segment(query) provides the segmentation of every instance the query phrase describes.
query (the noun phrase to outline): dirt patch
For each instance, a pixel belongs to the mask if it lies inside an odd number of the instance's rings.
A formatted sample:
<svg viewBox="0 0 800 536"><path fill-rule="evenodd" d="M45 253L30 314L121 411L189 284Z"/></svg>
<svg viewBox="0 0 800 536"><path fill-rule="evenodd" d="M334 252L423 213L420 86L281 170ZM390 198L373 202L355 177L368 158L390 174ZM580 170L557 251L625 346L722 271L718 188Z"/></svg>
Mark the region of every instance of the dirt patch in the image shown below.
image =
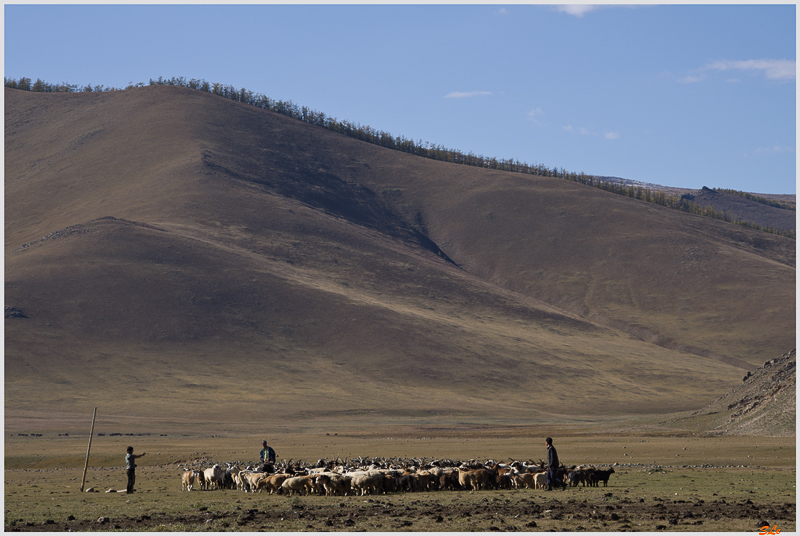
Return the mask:
<svg viewBox="0 0 800 536"><path fill-rule="evenodd" d="M754 531L767 524L787 529L795 524L795 503L779 505L759 504L753 501L727 502L723 499L707 502L702 500L622 499L618 504L611 504L613 493L607 492L606 502L581 501L571 497L569 491L552 491L553 497L507 499L464 493L456 501L450 493L446 500L437 500L434 494L415 494L424 498L401 503L390 495L379 498L353 498L330 504L312 504L297 500L295 504L256 508L235 507L227 510L214 510L203 507L184 514L170 515L156 513L134 517L106 517L90 520L46 520L39 524L10 522L5 525L5 531L86 531L109 530L139 531L182 526L189 530L206 529L210 530L283 531L287 526L297 530L320 531L444 531L464 529L498 531L564 530L579 531L667 530L711 530L715 522L721 520L740 520Z"/></svg>

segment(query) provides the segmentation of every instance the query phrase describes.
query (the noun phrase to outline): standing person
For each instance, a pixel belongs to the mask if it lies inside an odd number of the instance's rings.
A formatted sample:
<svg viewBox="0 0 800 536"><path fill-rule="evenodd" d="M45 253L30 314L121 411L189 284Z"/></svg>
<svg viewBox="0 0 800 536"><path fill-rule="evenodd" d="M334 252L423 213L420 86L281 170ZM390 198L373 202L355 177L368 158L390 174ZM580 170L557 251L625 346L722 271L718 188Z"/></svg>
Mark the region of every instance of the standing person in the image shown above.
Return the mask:
<svg viewBox="0 0 800 536"><path fill-rule="evenodd" d="M555 448L552 443L552 438L546 437L547 455L546 491L551 491L553 484L562 486L562 490L566 490L566 483L558 478L559 461L556 449Z"/></svg>
<svg viewBox="0 0 800 536"><path fill-rule="evenodd" d="M273 448L268 446L266 440L262 440L262 448L260 452L260 458L263 464L263 472L272 472L267 469L269 469L268 464L273 465L276 459L276 454Z"/></svg>
<svg viewBox="0 0 800 536"><path fill-rule="evenodd" d="M125 458L126 466L126 470L128 479L127 484L126 493L130 494L134 492L135 476L135 467L136 469L135 459L142 457L146 455L145 451L140 455L134 455L133 452L134 448L130 445L127 449L127 453Z"/></svg>

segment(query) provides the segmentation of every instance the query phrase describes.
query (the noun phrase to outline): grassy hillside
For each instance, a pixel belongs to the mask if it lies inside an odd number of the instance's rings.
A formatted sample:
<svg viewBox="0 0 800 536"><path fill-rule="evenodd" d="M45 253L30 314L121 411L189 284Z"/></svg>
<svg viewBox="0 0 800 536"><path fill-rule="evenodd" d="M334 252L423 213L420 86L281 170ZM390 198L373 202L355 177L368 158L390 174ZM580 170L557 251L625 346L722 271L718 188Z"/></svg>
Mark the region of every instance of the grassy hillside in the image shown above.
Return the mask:
<svg viewBox="0 0 800 536"><path fill-rule="evenodd" d="M708 404L739 381L744 370L794 346L794 241L651 205L559 179L530 177L433 161L378 147L263 110L187 88L152 86L111 93L43 94L6 89L5 300L27 316L6 318L6 427L30 426L40 418L67 419L98 404L121 421L139 416L178 422L221 422L240 427L293 417L330 420L372 418L437 422L570 421L688 410Z"/></svg>

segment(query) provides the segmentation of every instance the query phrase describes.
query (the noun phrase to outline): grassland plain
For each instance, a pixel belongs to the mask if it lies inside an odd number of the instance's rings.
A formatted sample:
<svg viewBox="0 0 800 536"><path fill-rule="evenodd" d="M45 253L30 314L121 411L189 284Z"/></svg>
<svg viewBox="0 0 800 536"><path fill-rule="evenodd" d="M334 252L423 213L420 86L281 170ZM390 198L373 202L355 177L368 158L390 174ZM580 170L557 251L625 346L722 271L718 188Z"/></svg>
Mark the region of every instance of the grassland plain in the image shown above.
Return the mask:
<svg viewBox="0 0 800 536"><path fill-rule="evenodd" d="M233 490L182 492L180 478L184 464L223 462L255 463L261 437L241 434L203 435L184 433L94 437L85 487L99 490L92 493L80 492L88 435L59 436L51 431L40 436L6 435L4 488L5 510L4 526L6 531L254 531L548 531L732 531L757 533L766 523L785 532L796 531L796 454L794 438L730 437L655 434L601 433L587 428L533 429L522 427L469 427L413 430L407 427L379 429L366 426L292 432L269 438L280 459L313 462L321 458L408 457L425 459L538 460L545 455L543 438L551 429L562 460L567 464L613 465L615 469L607 487L569 488L565 491L521 490L450 491L338 497L249 494ZM125 488L124 451L128 444L145 453L137 471L137 494L104 493Z"/></svg>

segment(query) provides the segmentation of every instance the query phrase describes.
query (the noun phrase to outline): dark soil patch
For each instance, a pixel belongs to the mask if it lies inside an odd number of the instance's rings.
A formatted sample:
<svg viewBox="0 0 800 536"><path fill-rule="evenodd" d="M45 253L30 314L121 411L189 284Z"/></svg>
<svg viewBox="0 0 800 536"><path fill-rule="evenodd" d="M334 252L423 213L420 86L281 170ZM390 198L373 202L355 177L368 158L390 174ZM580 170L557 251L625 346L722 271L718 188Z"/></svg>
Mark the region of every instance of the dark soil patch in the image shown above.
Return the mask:
<svg viewBox="0 0 800 536"><path fill-rule="evenodd" d="M788 527L794 526L796 513L795 502L778 505L757 504L749 500L745 502L665 500L659 498L634 500L624 499L621 504L555 498L539 501L526 498L514 501L471 497L462 504L440 504L433 494L420 494L423 499L406 504L393 504L390 496L367 500L360 504L294 505L288 509L265 508L261 509L207 510L177 515L152 514L135 517L114 517L91 520L46 520L40 524L9 522L4 531L78 531L117 530L132 531L149 530L178 525L191 529L205 528L218 531L236 530L257 531L282 530L283 522L292 522L302 530L315 531L390 531L403 530L426 531L445 531L463 527L465 521L473 530L507 531L554 530L587 531L659 530L694 530L712 521L723 519L753 520L753 531L766 524Z"/></svg>

